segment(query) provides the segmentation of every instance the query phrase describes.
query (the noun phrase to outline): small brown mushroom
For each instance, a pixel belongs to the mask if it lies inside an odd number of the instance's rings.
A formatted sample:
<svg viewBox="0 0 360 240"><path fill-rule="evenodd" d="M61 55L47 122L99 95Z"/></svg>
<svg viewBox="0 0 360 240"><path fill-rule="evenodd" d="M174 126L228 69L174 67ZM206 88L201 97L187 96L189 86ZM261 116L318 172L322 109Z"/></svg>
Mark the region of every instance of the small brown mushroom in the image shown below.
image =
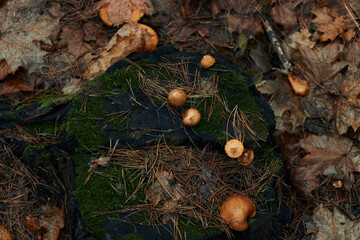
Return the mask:
<svg viewBox="0 0 360 240"><path fill-rule="evenodd" d="M249 149L247 149L245 148L242 154L238 159L238 161L240 164L245 166L250 164L254 158L254 154L253 150Z"/></svg>
<svg viewBox="0 0 360 240"><path fill-rule="evenodd" d="M187 99L187 95L186 94L183 90L179 89L173 89L168 95L168 100L171 105L175 107L180 107L184 105Z"/></svg>
<svg viewBox="0 0 360 240"><path fill-rule="evenodd" d="M226 199L223 203L220 209L220 213L221 217L226 224L228 224L231 229L238 231L243 231L248 228L247 217L254 217L256 213L256 208L254 203L249 197L238 194L234 194Z"/></svg>
<svg viewBox="0 0 360 240"><path fill-rule="evenodd" d="M242 154L244 150L244 146L243 146L242 142L236 139L232 139L227 142L224 148L227 155L232 158L239 158Z"/></svg>
<svg viewBox="0 0 360 240"><path fill-rule="evenodd" d="M201 114L200 113L197 109L191 108L185 112L185 113L183 117L182 122L185 126L192 127L196 125L200 122L201 118Z"/></svg>
<svg viewBox="0 0 360 240"><path fill-rule="evenodd" d="M210 55L204 55L200 63L201 67L206 68L211 67L215 62L215 58Z"/></svg>

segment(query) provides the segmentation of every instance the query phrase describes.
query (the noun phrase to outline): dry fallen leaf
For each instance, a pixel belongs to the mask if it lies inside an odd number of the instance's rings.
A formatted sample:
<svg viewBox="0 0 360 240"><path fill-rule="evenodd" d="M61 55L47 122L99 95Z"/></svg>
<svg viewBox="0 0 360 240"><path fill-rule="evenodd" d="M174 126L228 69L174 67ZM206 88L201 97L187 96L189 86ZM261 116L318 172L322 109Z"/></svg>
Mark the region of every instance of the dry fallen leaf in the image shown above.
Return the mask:
<svg viewBox="0 0 360 240"><path fill-rule="evenodd" d="M277 75L277 78L274 80L266 80L255 84L258 91L264 94L271 94L272 96L270 103L270 105L274 113L276 120L276 129L278 130L292 132L305 121L306 117L299 97L295 95L290 85L287 80L282 77L281 75ZM282 115L287 115L288 122L291 126L288 127L281 124L283 122L279 119L284 116Z"/></svg>
<svg viewBox="0 0 360 240"><path fill-rule="evenodd" d="M343 79L341 83L341 87L339 90L339 101L337 105L337 110L335 118L336 120L336 127L339 133L342 134L346 133L349 127L352 127L355 132L360 126L360 98L359 100L360 92L360 70L356 65L352 64L351 66L350 64L346 73L345 79Z"/></svg>
<svg viewBox="0 0 360 240"><path fill-rule="evenodd" d="M5 226L1 225L0 226L0 239L3 240L11 240L13 239L11 233L7 230Z"/></svg>
<svg viewBox="0 0 360 240"><path fill-rule="evenodd" d="M59 22L59 14L50 14L50 12L54 12L56 8L53 6L45 11L44 8L46 4L44 0L29 0L27 1L19 0L6 1L8 2L0 9L0 30L1 34L0 43L0 60L5 60L13 73L20 67L23 67L27 69L29 73L40 71L44 64L43 57L48 53L40 49L39 44L40 42L51 45L50 37L57 29Z"/></svg>
<svg viewBox="0 0 360 240"><path fill-rule="evenodd" d="M246 16L233 15L229 15L229 19L231 30L234 32L239 32L252 36L257 35L261 33L263 33L263 28L262 24L259 19L251 16L246 17Z"/></svg>
<svg viewBox="0 0 360 240"><path fill-rule="evenodd" d="M24 224L32 233L36 235L38 239L41 239L41 234L40 229L41 227L39 225L38 218L33 216L27 216L24 222Z"/></svg>
<svg viewBox="0 0 360 240"><path fill-rule="evenodd" d="M351 220L347 217L335 206L333 212L332 212L321 204L315 208L312 218L318 229L318 231L316 234L316 240L321 240L352 239L360 239L360 222L353 220Z"/></svg>
<svg viewBox="0 0 360 240"><path fill-rule="evenodd" d="M338 57L343 53L344 46L338 43L331 43L323 47L311 49L308 47L302 45L298 45L300 54L302 58L302 62L305 67L304 70L311 76L312 76L309 80L315 81L319 84L323 83L335 77L338 72L348 65L348 63L344 61L338 61Z"/></svg>
<svg viewBox="0 0 360 240"><path fill-rule="evenodd" d="M40 227L45 229L47 231L46 232L43 236L43 240L57 240L61 229L64 227L64 214L63 210L56 207L51 207L48 205L42 207L38 221Z"/></svg>
<svg viewBox="0 0 360 240"><path fill-rule="evenodd" d="M292 55L291 52L294 49L298 49L298 45L301 45L309 48L313 48L316 43L317 42L312 41L311 38L311 34L308 29L304 28L299 31L301 32L296 32L287 37L286 47L290 52L290 56Z"/></svg>
<svg viewBox="0 0 360 240"><path fill-rule="evenodd" d="M105 46L108 42L108 35L106 34L105 33L100 25L93 22L87 22L83 27L84 35L85 33L84 40L88 42L90 41L94 41L95 42L97 46L101 47Z"/></svg>
<svg viewBox="0 0 360 240"><path fill-rule="evenodd" d="M62 31L60 34L60 40L57 47L61 48L65 46L67 46L67 52L72 55L77 59L87 53L93 51L92 47L87 43L84 40L85 37L84 30L80 27L79 23L74 22L70 22L70 23L63 27Z"/></svg>
<svg viewBox="0 0 360 240"><path fill-rule="evenodd" d="M34 82L26 83L24 81L26 74L27 76L27 72L26 70L21 68L13 74L9 75L5 78L0 91L0 95L4 94L8 95L22 91L32 91L34 88L35 83Z"/></svg>
<svg viewBox="0 0 360 240"><path fill-rule="evenodd" d="M309 135L309 136L300 140L299 146L306 151L306 155L295 163L291 172L291 177L295 186L307 196L312 196L314 191L319 187L319 182L317 178L318 175L332 176L333 178L342 180L346 189L349 190L354 180L353 172L357 169L350 155L353 144L352 140L338 135L333 136L323 135L324 136Z"/></svg>
<svg viewBox="0 0 360 240"><path fill-rule="evenodd" d="M306 96L309 92L310 90L309 88L310 82L302 79L300 78L292 72L291 71L288 75L288 78L291 85L296 95L302 96Z"/></svg>
<svg viewBox="0 0 360 240"><path fill-rule="evenodd" d="M291 8L290 4L282 3L280 4L275 6L271 9L270 13L271 17L274 21L274 22L284 26L291 27L293 27L298 25L297 21L297 17L295 11L291 9Z"/></svg>
<svg viewBox="0 0 360 240"><path fill-rule="evenodd" d="M335 9L330 9L326 7L314 10L313 12L317 17L312 21L317 24L318 28L317 30L323 33L320 39L322 41L328 41L328 40L332 41L339 35L348 42L355 36L356 32L354 31L355 25L350 18L349 20L344 16L338 16Z"/></svg>
<svg viewBox="0 0 360 240"><path fill-rule="evenodd" d="M112 38L107 45L104 50L100 52L99 56L92 62L90 64L84 75L85 79L90 79L95 77L99 75L105 71L109 67L116 62L126 57L131 53L136 52L149 51L153 51L157 48L158 38L155 32L149 27L145 25L136 23L128 23L118 30L118 31Z"/></svg>
<svg viewBox="0 0 360 240"><path fill-rule="evenodd" d="M124 23L133 21L134 22L139 21L144 14L151 15L154 11L152 4L150 0L102 0L101 5L100 16L105 24L112 26L113 25L118 26Z"/></svg>

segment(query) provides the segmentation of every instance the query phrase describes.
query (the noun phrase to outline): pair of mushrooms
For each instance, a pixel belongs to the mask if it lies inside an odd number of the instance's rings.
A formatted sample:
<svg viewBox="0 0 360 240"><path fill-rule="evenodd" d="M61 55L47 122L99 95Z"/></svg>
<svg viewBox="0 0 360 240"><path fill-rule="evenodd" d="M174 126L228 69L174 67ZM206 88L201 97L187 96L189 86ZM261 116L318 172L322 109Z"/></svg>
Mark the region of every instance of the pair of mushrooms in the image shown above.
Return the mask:
<svg viewBox="0 0 360 240"><path fill-rule="evenodd" d="M247 217L254 217L256 213L256 208L254 203L249 197L238 194L234 194L225 200L220 209L220 213L221 217L225 223L229 225L230 228L239 231L243 231L248 228ZM247 165L250 164L254 157L253 150L249 149L245 149L241 141L236 139L232 139L226 143L225 147L225 151L228 156L232 158L237 158L238 162L243 165Z"/></svg>
<svg viewBox="0 0 360 240"><path fill-rule="evenodd" d="M168 101L172 106L176 107L180 107L184 105L187 99L187 95L186 94L183 90L179 89L173 89L168 95ZM182 122L185 126L192 127L196 125L200 122L201 118L201 114L198 110L194 108L189 108L185 113L183 117Z"/></svg>
<svg viewBox="0 0 360 240"><path fill-rule="evenodd" d="M247 217L254 217L256 213L256 208L254 203L249 197L238 194L234 194L225 200L220 209L220 215L224 222L228 224L230 228L239 231L243 231L248 228ZM236 139L232 139L226 143L225 147L225 151L228 156L232 158L237 158L238 162L243 165L247 165L250 164L254 157L254 152L250 149L245 149L241 141Z"/></svg>

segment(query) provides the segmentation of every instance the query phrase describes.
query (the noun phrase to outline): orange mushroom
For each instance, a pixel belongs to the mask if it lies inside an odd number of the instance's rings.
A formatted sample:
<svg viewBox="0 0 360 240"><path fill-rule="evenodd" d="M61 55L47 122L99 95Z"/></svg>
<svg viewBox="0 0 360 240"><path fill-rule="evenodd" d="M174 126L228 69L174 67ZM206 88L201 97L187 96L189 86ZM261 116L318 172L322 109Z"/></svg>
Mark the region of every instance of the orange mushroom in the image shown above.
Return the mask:
<svg viewBox="0 0 360 240"><path fill-rule="evenodd" d="M200 113L197 109L191 108L185 112L185 113L183 117L182 122L185 126L192 127L196 125L200 122L201 118L201 114Z"/></svg>
<svg viewBox="0 0 360 240"><path fill-rule="evenodd" d="M232 158L239 158L242 154L244 150L244 146L243 146L242 142L236 139L232 139L227 142L224 148L227 155Z"/></svg>
<svg viewBox="0 0 360 240"><path fill-rule="evenodd" d="M210 55L204 55L200 63L201 67L206 68L211 67L215 62L215 58Z"/></svg>
<svg viewBox="0 0 360 240"><path fill-rule="evenodd" d="M248 228L247 217L254 217L256 213L256 208L254 203L249 197L238 194L234 194L225 200L220 208L220 213L221 217L226 224L228 224L231 229L238 231L243 231Z"/></svg>
<svg viewBox="0 0 360 240"><path fill-rule="evenodd" d="M247 149L245 148L242 154L238 159L238 161L240 164L245 166L250 164L254 158L254 154L253 150L249 149Z"/></svg>
<svg viewBox="0 0 360 240"><path fill-rule="evenodd" d="M168 95L168 100L171 105L175 107L180 107L184 105L187 99L187 95L186 94L183 90L179 89L173 89Z"/></svg>
<svg viewBox="0 0 360 240"><path fill-rule="evenodd" d="M151 52L156 50L158 43L158 36L156 32L150 27L144 24L137 24L147 32L148 36L144 37L145 41L145 44L143 48L140 48L135 51L138 53L149 51Z"/></svg>

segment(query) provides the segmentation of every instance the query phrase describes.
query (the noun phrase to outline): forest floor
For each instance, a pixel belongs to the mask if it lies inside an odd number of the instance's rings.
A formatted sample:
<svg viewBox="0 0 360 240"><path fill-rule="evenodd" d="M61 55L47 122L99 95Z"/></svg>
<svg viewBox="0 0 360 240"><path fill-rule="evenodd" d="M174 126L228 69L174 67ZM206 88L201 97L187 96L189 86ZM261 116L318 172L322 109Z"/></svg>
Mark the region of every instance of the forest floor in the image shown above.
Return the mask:
<svg viewBox="0 0 360 240"><path fill-rule="evenodd" d="M194 1L140 0L125 1L121 0L69 0L65 1L47 0L12 1L2 0L0 6L0 104L8 104L13 109L52 94L59 96L74 93L80 89L83 82L103 72L115 61L145 50L144 44L153 36L139 25L117 16L118 12L152 28L156 33L157 46L171 45L181 51L189 51L206 54L220 53L251 77L257 89L273 110L276 123L273 138L284 164L284 171L278 176L277 199L289 208L292 222L284 227L284 239L300 239L305 236L332 239L336 236L341 239L360 239L360 145L360 4L358 0L294 0L272 1L248 0L241 1L223 0ZM34 228L36 219L30 216L49 215L53 217L40 219L42 228L46 229L55 228L57 233L46 239L57 239L61 228L65 225L63 213L65 204L57 203L57 207L39 206L34 210L32 202L26 202L29 189L21 186L25 178L36 184L32 169L24 169L24 165L16 156L14 146L6 141L9 137L9 129L0 128L1 156L12 160L12 165L0 161L0 174L5 180L0 183L0 237L10 233L24 234L29 239L29 231L42 240L42 233ZM18 124L10 131L13 137L21 135L22 140L35 143L46 139L54 142L57 136L41 136L27 132L26 124ZM93 60L105 55L103 66L92 64ZM139 20L135 15L140 12L145 15ZM65 233L60 233L60 239L67 239ZM123 39L120 45L113 44L119 39ZM112 52L116 50L121 51L117 56ZM27 207L18 207L25 201ZM25 226L19 227L23 221ZM125 30L131 33L126 35Z"/></svg>

